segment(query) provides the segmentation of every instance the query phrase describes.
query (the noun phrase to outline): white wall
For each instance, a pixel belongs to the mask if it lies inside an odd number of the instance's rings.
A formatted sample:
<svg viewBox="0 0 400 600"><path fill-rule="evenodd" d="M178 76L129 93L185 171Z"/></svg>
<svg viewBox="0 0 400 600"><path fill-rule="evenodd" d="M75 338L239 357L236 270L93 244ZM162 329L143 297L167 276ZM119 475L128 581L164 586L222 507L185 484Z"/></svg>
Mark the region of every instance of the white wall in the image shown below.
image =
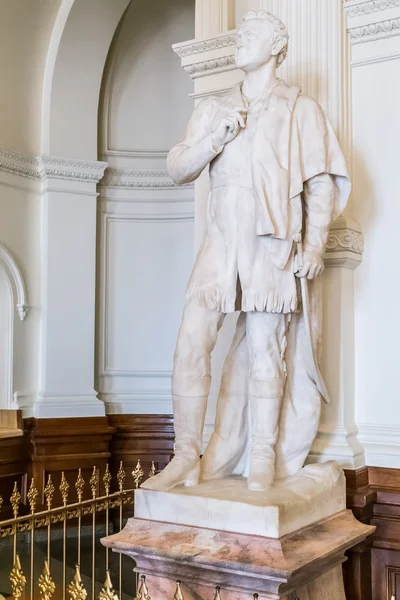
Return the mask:
<svg viewBox="0 0 400 600"><path fill-rule="evenodd" d="M167 3L163 0L156 0L150 3L131 3L114 40L106 68L100 112L100 155L111 164L100 187L100 201L98 239L98 305L97 368L99 397L106 402L106 411L116 413L168 413L172 411L170 385L173 354L183 303L184 291L193 261L193 186L176 187L166 172L166 153L182 136L193 105L189 96L192 86L171 47L172 42L194 36L194 1L176 0Z"/></svg>
<svg viewBox="0 0 400 600"><path fill-rule="evenodd" d="M14 0L0 3L0 44L2 60L0 62L0 80L2 84L0 99L0 145L22 152L38 154L40 150L41 108L44 67L51 33L61 0Z"/></svg>
<svg viewBox="0 0 400 600"><path fill-rule="evenodd" d="M366 446L367 464L392 467L400 467L400 414L398 384L400 323L398 311L400 292L398 234L400 214L398 175L399 163L400 115L399 111L400 89L400 37L396 36L395 19L400 20L400 7L383 10L389 3L376 3L372 10L371 3L364 2L358 7L348 6L349 25L352 42L352 58L354 125L354 191L355 213L363 229L365 240L364 260L355 276L355 353L356 375L356 413L361 440Z"/></svg>

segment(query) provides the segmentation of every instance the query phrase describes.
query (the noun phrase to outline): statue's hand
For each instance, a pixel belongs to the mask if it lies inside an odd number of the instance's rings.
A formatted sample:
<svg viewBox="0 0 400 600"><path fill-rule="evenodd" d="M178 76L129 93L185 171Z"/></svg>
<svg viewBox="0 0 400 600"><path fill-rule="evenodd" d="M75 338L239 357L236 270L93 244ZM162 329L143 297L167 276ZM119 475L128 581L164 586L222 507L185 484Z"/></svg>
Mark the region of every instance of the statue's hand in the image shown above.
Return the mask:
<svg viewBox="0 0 400 600"><path fill-rule="evenodd" d="M310 280L314 279L321 275L324 269L324 262L322 257L319 253L306 250L304 250L303 254L302 267L296 274L297 276L302 278L306 277Z"/></svg>
<svg viewBox="0 0 400 600"><path fill-rule="evenodd" d="M216 121L213 125L211 134L212 144L216 150L221 148L234 139L238 134L241 128L245 128L246 124L246 117L247 109L243 107L238 107L231 109L233 110Z"/></svg>

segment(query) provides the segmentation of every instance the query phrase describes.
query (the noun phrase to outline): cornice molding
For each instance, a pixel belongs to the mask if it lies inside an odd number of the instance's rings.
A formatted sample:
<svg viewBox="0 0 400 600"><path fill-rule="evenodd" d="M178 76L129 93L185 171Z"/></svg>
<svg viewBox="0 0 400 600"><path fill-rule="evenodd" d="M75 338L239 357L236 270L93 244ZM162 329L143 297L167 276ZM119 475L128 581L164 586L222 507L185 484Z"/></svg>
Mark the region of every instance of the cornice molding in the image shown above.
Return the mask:
<svg viewBox="0 0 400 600"><path fill-rule="evenodd" d="M210 74L211 71L216 72L220 70L228 70L236 68L235 61L235 56L236 55L232 54L225 57L214 59L196 63L189 65L183 67L186 72L194 79L202 76Z"/></svg>
<svg viewBox="0 0 400 600"><path fill-rule="evenodd" d="M176 185L169 176L167 170L141 170L125 169L109 168L100 185L103 188L141 189L146 189L150 190L155 189L161 190L166 189L192 189L194 184Z"/></svg>
<svg viewBox="0 0 400 600"><path fill-rule="evenodd" d="M235 45L236 41L235 33L230 32L227 34L200 41L193 41L174 44L172 47L175 53L181 58L211 51Z"/></svg>
<svg viewBox="0 0 400 600"><path fill-rule="evenodd" d="M93 183L97 183L102 177L107 166L107 162L95 161L88 161L54 156L42 155L35 157L31 155L0 147L0 171L8 172L12 174L39 181L43 181L50 178Z"/></svg>
<svg viewBox="0 0 400 600"><path fill-rule="evenodd" d="M49 178L85 181L85 182L98 183L102 178L108 163L99 161L88 161L43 155L39 155L38 160L39 179L43 180Z"/></svg>
<svg viewBox="0 0 400 600"><path fill-rule="evenodd" d="M352 18L381 11L398 7L400 7L400 0L361 0L363 1L347 2L345 4L345 9L346 15L350 18Z"/></svg>
<svg viewBox="0 0 400 600"><path fill-rule="evenodd" d="M400 17L397 18L389 19L382 21L365 25L352 28L349 28L350 40L353 45L376 41L381 39L388 38L400 35Z"/></svg>

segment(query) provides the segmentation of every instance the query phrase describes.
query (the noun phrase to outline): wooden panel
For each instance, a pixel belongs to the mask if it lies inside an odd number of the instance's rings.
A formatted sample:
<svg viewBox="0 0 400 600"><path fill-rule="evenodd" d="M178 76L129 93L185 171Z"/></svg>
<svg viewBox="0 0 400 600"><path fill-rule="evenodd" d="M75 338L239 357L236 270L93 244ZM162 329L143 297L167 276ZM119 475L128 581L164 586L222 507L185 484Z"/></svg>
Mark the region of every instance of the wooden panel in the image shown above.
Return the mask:
<svg viewBox="0 0 400 600"><path fill-rule="evenodd" d="M100 477L104 474L104 470L111 457L109 449L110 440L115 430L109 426L107 417L96 417L92 418L38 419L25 419L25 427L29 436L31 456L31 471L40 494L39 498L44 499L44 489L49 473L56 488L55 505L62 503L58 488L63 470L70 487L71 498L76 498L75 483L80 467L85 480L84 498L90 497L89 480L94 466L98 469Z"/></svg>
<svg viewBox="0 0 400 600"><path fill-rule="evenodd" d="M146 477L154 460L157 471L162 469L170 460L173 454L174 437L173 420L173 415L109 415L109 422L116 430L112 438L110 449L112 456L113 476L119 468L120 461L123 461L127 474L127 486L132 485L131 473L140 458Z"/></svg>
<svg viewBox="0 0 400 600"><path fill-rule="evenodd" d="M12 492L15 481L22 496L22 503L26 504L26 491L27 479L30 466L29 463L29 455L27 439L22 435L18 437L6 438L0 438L0 494L3 500L0 519L4 520L12 516L12 512L9 500ZM21 507L21 514L23 511L23 507Z"/></svg>

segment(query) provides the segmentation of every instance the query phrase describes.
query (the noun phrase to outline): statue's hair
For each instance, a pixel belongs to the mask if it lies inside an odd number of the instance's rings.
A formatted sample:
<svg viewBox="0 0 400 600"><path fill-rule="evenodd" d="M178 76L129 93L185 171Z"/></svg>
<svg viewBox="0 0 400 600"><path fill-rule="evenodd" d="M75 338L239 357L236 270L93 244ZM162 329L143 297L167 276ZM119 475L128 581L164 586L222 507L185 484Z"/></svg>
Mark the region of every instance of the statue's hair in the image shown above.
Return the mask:
<svg viewBox="0 0 400 600"><path fill-rule="evenodd" d="M245 23L251 20L259 20L268 25L271 33L270 41L272 45L280 41L284 42L283 47L277 58L277 66L279 67L285 59L287 55L289 40L289 35L286 27L281 20L265 10L259 11L250 11L244 15L242 22Z"/></svg>

